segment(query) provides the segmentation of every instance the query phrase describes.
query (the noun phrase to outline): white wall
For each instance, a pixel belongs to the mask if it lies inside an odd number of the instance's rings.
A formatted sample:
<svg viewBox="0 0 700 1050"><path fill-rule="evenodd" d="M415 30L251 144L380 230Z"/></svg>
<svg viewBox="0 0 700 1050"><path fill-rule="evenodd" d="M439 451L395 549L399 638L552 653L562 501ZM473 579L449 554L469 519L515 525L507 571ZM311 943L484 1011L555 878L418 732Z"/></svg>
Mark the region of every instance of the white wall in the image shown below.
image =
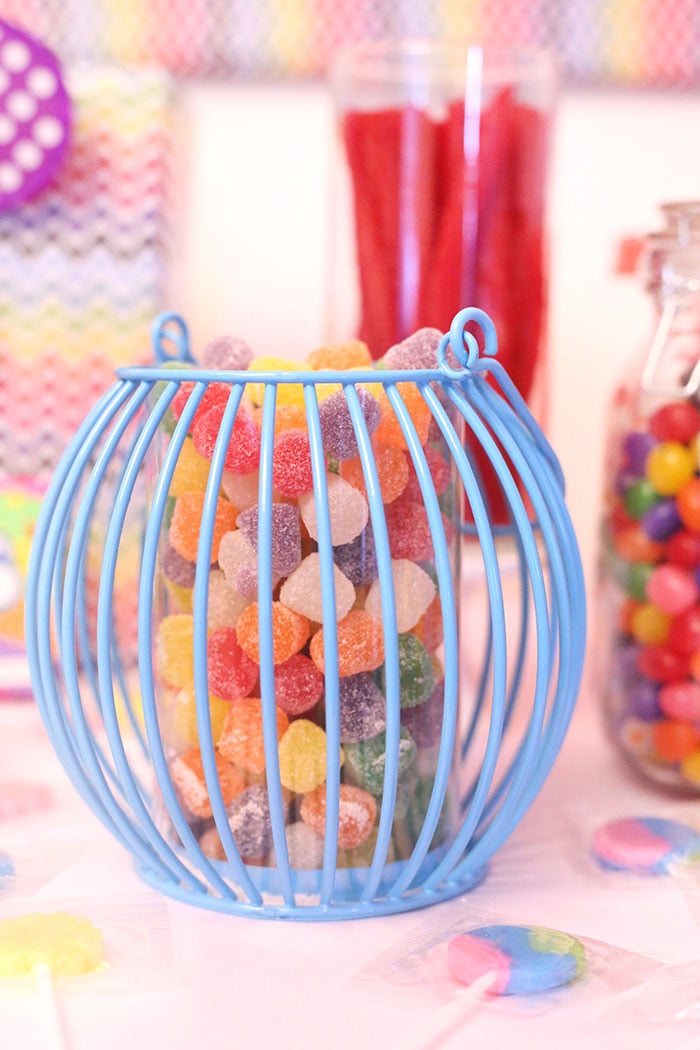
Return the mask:
<svg viewBox="0 0 700 1050"><path fill-rule="evenodd" d="M323 340L326 330L328 238L334 143L332 108L322 87L229 87L189 86L184 94L182 228L172 305L186 316L196 346L223 332L244 336L256 351L300 357ZM635 279L615 277L614 265L619 238L658 226L657 206L662 200L700 197L700 94L589 92L563 94L556 117L551 190L552 256L550 338L551 400L549 434L567 475L569 505L582 548L587 577L592 582L607 401L627 355L648 338L650 319L644 296Z"/></svg>

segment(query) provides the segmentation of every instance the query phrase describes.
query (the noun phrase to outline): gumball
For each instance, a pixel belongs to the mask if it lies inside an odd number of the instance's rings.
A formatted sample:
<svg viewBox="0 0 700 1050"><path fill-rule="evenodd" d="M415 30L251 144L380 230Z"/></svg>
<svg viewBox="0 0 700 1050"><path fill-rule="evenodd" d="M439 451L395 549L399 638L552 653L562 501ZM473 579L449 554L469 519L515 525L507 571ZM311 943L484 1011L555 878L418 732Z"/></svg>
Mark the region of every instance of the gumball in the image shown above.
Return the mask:
<svg viewBox="0 0 700 1050"><path fill-rule="evenodd" d="M646 460L646 476L659 494L664 495L673 495L679 492L693 476L697 462L692 453L685 445L675 441L668 441L660 444L651 450Z"/></svg>
<svg viewBox="0 0 700 1050"><path fill-rule="evenodd" d="M630 562L643 562L656 563L662 558L664 551L663 543L653 541L645 533L639 524L635 524L620 531L615 537L615 548L620 556Z"/></svg>
<svg viewBox="0 0 700 1050"><path fill-rule="evenodd" d="M661 644L667 641L669 634L670 616L655 605L644 602L635 612L632 617L631 628L631 633L636 640L644 644Z"/></svg>
<svg viewBox="0 0 700 1050"><path fill-rule="evenodd" d="M653 435L643 431L634 431L627 434L623 443L623 450L627 464L632 470L641 475L645 472L646 460L652 449L658 444Z"/></svg>
<svg viewBox="0 0 700 1050"><path fill-rule="evenodd" d="M697 601L700 591L697 583L692 575L674 565L664 564L655 567L647 580L646 593L649 600L666 613L673 615L684 611L692 606Z"/></svg>
<svg viewBox="0 0 700 1050"><path fill-rule="evenodd" d="M660 682L668 682L686 678L688 669L688 662L686 657L675 651L668 645L646 645L640 649L637 662L637 666L640 673L653 681Z"/></svg>
<svg viewBox="0 0 700 1050"><path fill-rule="evenodd" d="M700 478L692 478L677 492L677 507L680 518L684 526L692 533L700 533Z"/></svg>
<svg viewBox="0 0 700 1050"><path fill-rule="evenodd" d="M680 768L681 775L690 783L696 786L700 786L700 748L689 754L681 761Z"/></svg>
<svg viewBox="0 0 700 1050"><path fill-rule="evenodd" d="M646 679L638 678L627 692L627 710L637 718L645 722L654 722L660 717L659 694L659 686Z"/></svg>
<svg viewBox="0 0 700 1050"><path fill-rule="evenodd" d="M687 444L700 432L700 410L689 401L681 400L663 405L652 414L648 421L649 433L662 442L672 441Z"/></svg>
<svg viewBox="0 0 700 1050"><path fill-rule="evenodd" d="M690 656L688 663L689 667L689 672L693 679L700 682L700 649Z"/></svg>
<svg viewBox="0 0 700 1050"><path fill-rule="evenodd" d="M658 698L660 708L664 715L670 719L696 721L700 719L700 683L694 681L671 682L661 687Z"/></svg>
<svg viewBox="0 0 700 1050"><path fill-rule="evenodd" d="M666 561L685 569L696 569L700 564L700 534L681 529L669 537L666 548Z"/></svg>
<svg viewBox="0 0 700 1050"><path fill-rule="evenodd" d="M628 514L634 519L639 519L659 501L661 497L648 479L643 478L635 480L625 488L623 499L624 506Z"/></svg>
<svg viewBox="0 0 700 1050"><path fill-rule="evenodd" d="M677 653L686 657L692 656L700 647L700 606L696 605L674 617L669 628L668 641L669 646Z"/></svg>
<svg viewBox="0 0 700 1050"><path fill-rule="evenodd" d="M644 533L651 540L658 542L664 542L680 529L682 523L675 499L662 499L643 513L641 520L641 525Z"/></svg>
<svg viewBox="0 0 700 1050"><path fill-rule="evenodd" d="M661 759L674 764L683 761L700 747L700 734L689 721L660 721L653 727L652 734L653 745L657 754Z"/></svg>
<svg viewBox="0 0 700 1050"><path fill-rule="evenodd" d="M654 565L646 562L634 563L626 567L625 589L629 597L637 602L644 602L647 597L647 587L648 581L654 569Z"/></svg>

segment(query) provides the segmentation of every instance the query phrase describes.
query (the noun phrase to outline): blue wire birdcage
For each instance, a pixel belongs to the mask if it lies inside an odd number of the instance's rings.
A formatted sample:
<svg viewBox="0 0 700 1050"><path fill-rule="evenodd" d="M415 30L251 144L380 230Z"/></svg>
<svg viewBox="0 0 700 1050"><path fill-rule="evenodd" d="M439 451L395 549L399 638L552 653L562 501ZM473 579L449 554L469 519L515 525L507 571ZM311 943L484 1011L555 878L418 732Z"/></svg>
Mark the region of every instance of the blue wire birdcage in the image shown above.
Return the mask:
<svg viewBox="0 0 700 1050"><path fill-rule="evenodd" d="M563 497L563 480L556 456L495 356L496 329L482 310L460 311L438 348L438 367L432 370L220 371L195 367L181 318L166 314L155 326L156 367L125 368L86 419L58 467L37 524L26 594L27 643L37 703L55 750L83 800L132 855L144 880L175 898L221 911L252 916L315 920L362 917L410 910L460 894L482 879L490 858L517 825L540 789L561 747L578 691L583 663L585 604L579 553ZM256 554L255 615L261 755L242 772L226 759L212 704L212 586L222 548L213 549L229 450L249 392L258 390L259 454L254 482L255 519L250 541ZM273 485L276 419L292 384L301 392L313 481L307 502L315 521L313 536L302 526L302 549L316 560L322 610L304 642L322 673L322 696L296 735L322 742L322 760L303 754L290 782L283 760L284 736L299 718L279 714L281 665L275 658L279 577L272 558L277 498ZM337 608L340 554L328 501L340 466L324 447L323 403L329 389L341 392L359 464L372 542L373 580L357 578L352 589L353 610L370 606L381 629L381 659L358 675L382 707L373 729L350 741L343 725L348 677L343 631L352 611ZM173 480L203 400L214 383L227 389L200 499L201 517L186 589L163 578L164 547L173 518ZM363 408L370 389L384 399L414 482L414 507L430 542L409 573L433 600L417 624L416 591L401 591L394 530L407 504L385 505L375 443ZM191 738L197 756L184 771L170 734L167 712L175 702L160 673L163 622L172 617L191 633L170 658L191 660ZM251 821L265 819L265 854L249 845ZM489 492L495 489L507 511L505 523L489 511ZM430 423L420 434L408 389ZM223 718L242 711L238 697L226 697ZM300 852L292 824L316 845ZM436 448L443 482L435 481ZM429 681L416 702L416 682ZM230 778L241 778L230 800Z"/></svg>

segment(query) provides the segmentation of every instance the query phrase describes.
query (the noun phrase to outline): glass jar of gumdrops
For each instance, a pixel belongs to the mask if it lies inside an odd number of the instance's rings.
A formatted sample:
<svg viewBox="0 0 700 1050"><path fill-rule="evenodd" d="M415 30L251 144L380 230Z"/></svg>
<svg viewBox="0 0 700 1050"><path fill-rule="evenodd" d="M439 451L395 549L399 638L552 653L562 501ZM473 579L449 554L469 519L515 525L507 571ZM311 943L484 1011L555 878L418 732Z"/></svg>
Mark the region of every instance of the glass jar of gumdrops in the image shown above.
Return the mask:
<svg viewBox="0 0 700 1050"><path fill-rule="evenodd" d="M700 202L662 205L665 227L647 238L642 267L653 314L652 336L614 395L608 435L599 565L597 670L607 730L618 750L645 780L673 793L688 796L700 795L700 470L698 454L700 416Z"/></svg>

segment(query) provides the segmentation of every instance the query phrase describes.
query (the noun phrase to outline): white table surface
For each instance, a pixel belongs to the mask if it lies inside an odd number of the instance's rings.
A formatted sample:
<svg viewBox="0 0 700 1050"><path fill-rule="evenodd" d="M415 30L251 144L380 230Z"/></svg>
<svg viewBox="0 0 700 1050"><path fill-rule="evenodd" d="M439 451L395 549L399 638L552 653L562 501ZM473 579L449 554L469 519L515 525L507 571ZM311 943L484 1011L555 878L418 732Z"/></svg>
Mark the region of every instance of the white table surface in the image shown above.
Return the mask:
<svg viewBox="0 0 700 1050"><path fill-rule="evenodd" d="M69 1050L120 1050L129 1045L167 1050L225 1046L285 1047L291 1050L355 1050L359 1047L414 1050L418 1026L440 1021L448 1007L385 980L366 985L357 980L360 972L407 934L457 907L449 902L399 916L328 923L292 922L231 917L172 901L145 886L134 872L131 860L77 797L53 754L33 704L0 704L1 780L32 779L52 786L55 806L44 813L0 824L0 848L13 855L20 874L16 891L0 899L0 918L31 911L67 910L90 917L103 930L110 970L92 978L59 982L59 993ZM595 708L584 698L560 757L538 800L512 837L493 860L487 877L458 907L501 920L548 926L611 945L670 964L700 961L700 930L675 879L624 878L616 889L613 875L596 875L584 855L591 824L622 815L666 815L700 824L700 803L668 800L631 780L603 737ZM540 1010L513 1010L512 1003L495 1000L477 1007L453 1034L435 1044L448 1050L462 1046L547 1046L700 1047L700 1004L693 1019L664 1024L651 1022L637 1006L618 1012L603 983L583 999L577 990ZM0 986L0 1046L9 1050L54 1050L47 1013L32 983Z"/></svg>

